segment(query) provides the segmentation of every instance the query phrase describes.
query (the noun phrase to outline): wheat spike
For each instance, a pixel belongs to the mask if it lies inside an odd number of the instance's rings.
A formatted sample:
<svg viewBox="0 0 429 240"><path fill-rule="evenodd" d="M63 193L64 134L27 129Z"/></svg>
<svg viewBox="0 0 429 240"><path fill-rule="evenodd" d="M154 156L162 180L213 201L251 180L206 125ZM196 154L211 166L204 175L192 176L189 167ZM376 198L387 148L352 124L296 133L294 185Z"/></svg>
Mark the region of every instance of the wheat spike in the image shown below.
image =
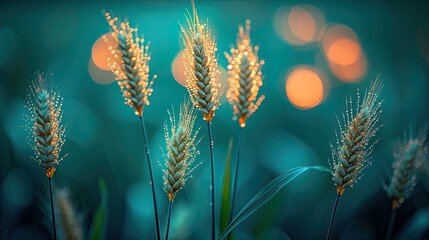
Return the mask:
<svg viewBox="0 0 429 240"><path fill-rule="evenodd" d="M172 113L168 111L170 122L170 126L165 123L164 127L167 152L165 155L165 165L166 169L163 170L164 190L167 194L168 198L171 202L175 199L176 195L181 188L185 185L186 181L196 166L192 166L198 153L197 146L200 141L196 139L199 129L195 131L193 130L196 117L196 110L190 101L186 101L180 105L179 120L177 123L174 115L174 108Z"/></svg>
<svg viewBox="0 0 429 240"><path fill-rule="evenodd" d="M333 164L333 179L336 186L338 195L342 195L347 187L352 186L360 177L360 172L370 164L370 158L374 145L378 140L372 141L379 128L377 124L382 111L381 108L382 101L377 101L382 88L382 84L378 76L377 79L371 83L370 89L366 91L362 103L358 95L357 105L354 111L351 98L348 104L346 99L346 113L343 115L344 127L342 127L339 120L341 138L339 140L337 136L337 148L331 145Z"/></svg>
<svg viewBox="0 0 429 240"><path fill-rule="evenodd" d="M228 77L229 88L226 95L230 104L233 106L235 116L238 120L241 127L245 127L247 118L249 118L258 108L265 97L264 94L258 98L259 89L262 85L262 73L261 69L264 63L264 60L259 60L258 53L259 47L257 46L253 47L250 38L250 20L246 20L246 24L245 27L239 25L239 31L237 35L237 48L231 48L231 56L226 51L225 55L229 63L228 68L229 79Z"/></svg>
<svg viewBox="0 0 429 240"><path fill-rule="evenodd" d="M59 163L64 157L60 157L61 149L65 141L65 127L61 124L62 118L62 99L56 91L47 88L46 83L47 76L42 73L38 72L35 75L35 79L31 83L28 91L26 108L29 110L30 114L26 116L26 128L30 135L27 139L31 147L34 151L35 156L33 158L43 167L48 178L52 178L55 171L55 165Z"/></svg>
<svg viewBox="0 0 429 240"><path fill-rule="evenodd" d="M79 218L75 211L70 199L70 191L66 189L62 189L55 192L57 193L55 195L57 209L59 209L59 213L61 221L62 231L64 235L63 237L67 240L78 240L83 239L83 232L81 227L81 223Z"/></svg>
<svg viewBox="0 0 429 240"><path fill-rule="evenodd" d="M217 58L216 54L217 50L215 41L211 36L211 32L207 24L201 24L199 20L194 4L193 7L193 15L188 14L187 18L188 26L187 30L181 25L181 37L185 46L183 58L185 67L185 75L187 83L187 88L192 100L195 105L202 113L204 118L207 122L211 122L215 111L219 106L219 98L221 94L220 83L218 78L220 73L217 67Z"/></svg>
<svg viewBox="0 0 429 240"><path fill-rule="evenodd" d="M392 165L393 169L393 174L391 178L390 183L385 189L388 195L392 200L392 208L395 209L399 207L411 194L418 180L418 171L419 169L427 158L428 149L426 145L427 139L427 128L420 130L417 138L410 137L404 140L402 146L399 146L399 151L393 155L395 160Z"/></svg>
<svg viewBox="0 0 429 240"><path fill-rule="evenodd" d="M148 51L149 49L149 45L144 43L144 38L138 36L138 29L130 27L129 21L121 21L116 17L112 17L111 13L107 12L104 14L111 30L111 34L113 41L106 37L104 39L109 45L109 49L115 57L113 59L108 58L108 65L114 74L122 92L125 100L125 103L134 109L136 115L142 116L144 106L150 104L149 99L153 91L152 87L153 81L156 77L156 74L150 81L149 72L149 62L151 57Z"/></svg>

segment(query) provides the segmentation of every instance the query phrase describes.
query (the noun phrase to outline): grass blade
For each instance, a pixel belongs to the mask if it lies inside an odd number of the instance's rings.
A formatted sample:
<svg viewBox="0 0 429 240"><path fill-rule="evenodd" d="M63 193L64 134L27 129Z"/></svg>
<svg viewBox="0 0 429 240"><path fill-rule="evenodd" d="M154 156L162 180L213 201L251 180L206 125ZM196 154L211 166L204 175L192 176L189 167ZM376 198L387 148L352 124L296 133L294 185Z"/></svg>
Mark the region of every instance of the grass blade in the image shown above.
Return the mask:
<svg viewBox="0 0 429 240"><path fill-rule="evenodd" d="M297 177L306 171L311 169L328 172L332 172L328 168L321 166L311 166L309 167L299 167L288 170L270 182L261 189L243 208L234 218L230 223L224 232L219 236L218 240L222 240L237 226L243 221L277 194L284 186Z"/></svg>
<svg viewBox="0 0 429 240"><path fill-rule="evenodd" d="M229 223L231 210L231 156L233 143L233 139L231 138L230 138L227 155L224 168L222 181L221 196L221 203L220 222L219 227L220 225L220 233L224 232L227 227Z"/></svg>
<svg viewBox="0 0 429 240"><path fill-rule="evenodd" d="M92 240L98 240L105 239L105 233L107 224L108 214L108 188L106 183L104 179L99 179L99 190L101 199L99 204L96 210L92 220L89 235L89 239Z"/></svg>

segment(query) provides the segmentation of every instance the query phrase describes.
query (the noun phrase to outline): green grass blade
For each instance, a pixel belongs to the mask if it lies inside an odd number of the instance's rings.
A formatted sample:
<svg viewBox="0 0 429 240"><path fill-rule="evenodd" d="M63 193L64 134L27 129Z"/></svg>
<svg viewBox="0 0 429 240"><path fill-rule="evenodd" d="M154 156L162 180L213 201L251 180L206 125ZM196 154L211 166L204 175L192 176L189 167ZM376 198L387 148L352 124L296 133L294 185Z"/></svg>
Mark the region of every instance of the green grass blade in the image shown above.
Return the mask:
<svg viewBox="0 0 429 240"><path fill-rule="evenodd" d="M98 205L92 220L90 228L89 237L90 240L98 240L105 239L105 233L107 224L108 214L108 188L106 183L104 179L102 178L100 179L99 180L99 187L100 197L101 199L99 205Z"/></svg>
<svg viewBox="0 0 429 240"><path fill-rule="evenodd" d="M220 232L224 232L228 225L229 224L231 208L231 155L232 151L233 139L231 138L229 142L227 155L224 168L222 180L221 197L221 203L220 222L219 227L220 225Z"/></svg>
<svg viewBox="0 0 429 240"><path fill-rule="evenodd" d="M272 198L286 185L291 181L306 171L312 169L321 171L332 172L328 168L321 166L311 166L309 167L299 167L288 170L270 182L261 189L243 208L234 218L230 223L224 232L219 236L218 240L222 240L237 226L248 217Z"/></svg>

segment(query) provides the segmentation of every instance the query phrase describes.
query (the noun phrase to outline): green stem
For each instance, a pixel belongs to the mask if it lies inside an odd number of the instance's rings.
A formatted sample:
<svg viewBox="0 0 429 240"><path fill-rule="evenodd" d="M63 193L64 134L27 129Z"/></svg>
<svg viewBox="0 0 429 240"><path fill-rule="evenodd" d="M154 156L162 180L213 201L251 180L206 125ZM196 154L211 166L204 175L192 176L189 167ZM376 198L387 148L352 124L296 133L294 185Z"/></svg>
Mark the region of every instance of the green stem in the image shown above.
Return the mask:
<svg viewBox="0 0 429 240"><path fill-rule="evenodd" d="M211 226L210 239L214 240L215 239L215 230L216 232L215 223L216 223L215 218L215 195L214 166L214 154L213 149L214 151L214 146L212 138L211 127L211 123L207 122L208 131L209 145L211 161L210 160L211 166L210 184L211 200L210 204L211 210Z"/></svg>
<svg viewBox="0 0 429 240"><path fill-rule="evenodd" d="M50 192L50 196L51 210L52 219L53 229L53 236L54 240L58 239L57 238L56 224L55 215L54 201L53 196L53 190L52 181L52 177L49 177L48 179Z"/></svg>
<svg viewBox="0 0 429 240"><path fill-rule="evenodd" d="M144 147L146 151L146 155L148 164L149 173L151 190L152 190L152 196L154 211L155 219L156 235L156 239L160 240L161 238L159 223L158 210L157 205L155 188L154 186L155 184L153 176L153 170L151 160L149 143L146 131L145 123L143 115L141 117L140 115L141 128L144 139Z"/></svg>
<svg viewBox="0 0 429 240"><path fill-rule="evenodd" d="M241 149L242 141L243 136L244 128L240 127L238 140L237 147L237 156L234 165L235 172L232 179L233 183L232 182L232 187L231 192L232 190L232 195L231 206L230 217L229 221L231 221L234 215L234 209L235 205L237 188L238 182L238 172Z"/></svg>
<svg viewBox="0 0 429 240"><path fill-rule="evenodd" d="M391 237L393 230L397 210L392 208L389 222L388 229L386 234L386 238L384 239L389 240L391 239Z"/></svg>
<svg viewBox="0 0 429 240"><path fill-rule="evenodd" d="M333 207L332 213L331 217L328 231L326 239L329 240L331 238L331 234L336 211L338 204L340 196L340 194L337 194L334 206Z"/></svg>
<svg viewBox="0 0 429 240"><path fill-rule="evenodd" d="M169 201L168 211L167 220L166 231L165 240L168 240L169 234L170 223L172 211L173 203L173 201Z"/></svg>

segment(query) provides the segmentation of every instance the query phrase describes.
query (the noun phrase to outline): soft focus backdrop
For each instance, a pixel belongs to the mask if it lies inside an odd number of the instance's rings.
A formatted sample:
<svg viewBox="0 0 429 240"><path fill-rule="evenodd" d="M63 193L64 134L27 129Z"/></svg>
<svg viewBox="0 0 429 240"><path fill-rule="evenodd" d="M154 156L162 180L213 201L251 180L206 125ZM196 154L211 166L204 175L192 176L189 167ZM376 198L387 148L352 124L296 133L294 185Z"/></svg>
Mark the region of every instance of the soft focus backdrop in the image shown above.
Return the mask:
<svg viewBox="0 0 429 240"><path fill-rule="evenodd" d="M287 169L302 165L328 165L330 154L329 142L335 143L335 131L338 127L335 116L345 110L345 96L356 96L357 89L362 92L379 73L384 80L382 125L372 164L358 184L346 192L340 203L333 235L340 239L369 239L382 238L386 230L389 205L383 186L389 169L395 144L410 127L417 128L429 120L429 31L428 4L424 2L392 1L382 3L342 1L311 2L307 3L272 1L196 1L201 20L208 19L218 44L221 81L226 84L227 64L224 54L234 44L239 25L250 19L252 42L260 47L259 56L266 61L263 67L264 84L260 91L267 96L258 111L249 119L244 138L238 204L242 206L266 183ZM101 9L110 10L118 17L128 19L150 43L151 61L151 75L157 74L150 106L144 109L153 156L157 162L163 162L161 150L164 146L163 123L167 116L166 109L177 108L187 92L183 85L183 68L179 55L183 45L179 36L179 24L185 24L185 11L192 9L189 1L118 1L60 2L0 2L0 159L0 239L44 239L50 236L43 224L43 210L47 200L47 182L42 169L31 158L32 152L26 141L26 132L22 129L26 89L36 70L52 73L51 82L56 85L64 98L64 121L67 125L67 140L62 151L69 154L58 167L55 177L56 187L68 187L75 206L82 215L84 230L88 227L99 201L98 178L105 178L109 189L109 213L107 231L108 239L151 239L153 235L149 184L138 119L130 108L124 104L119 89L107 67L105 59L108 52L101 37L109 31ZM329 174L309 171L295 180L239 227L238 239L322 239L325 235L336 190ZM204 163L194 171L193 176L177 197L171 231L173 239L206 239L209 224L209 163L206 132L203 126L199 160ZM238 135L238 123L232 120L232 109L225 98L213 121L217 180L223 168L229 139ZM413 217L419 227L428 225L429 178L426 174L410 200L398 212L396 233ZM155 172L162 223L165 219L167 199L161 187L161 168L156 164ZM199 117L198 125L205 123Z"/></svg>

